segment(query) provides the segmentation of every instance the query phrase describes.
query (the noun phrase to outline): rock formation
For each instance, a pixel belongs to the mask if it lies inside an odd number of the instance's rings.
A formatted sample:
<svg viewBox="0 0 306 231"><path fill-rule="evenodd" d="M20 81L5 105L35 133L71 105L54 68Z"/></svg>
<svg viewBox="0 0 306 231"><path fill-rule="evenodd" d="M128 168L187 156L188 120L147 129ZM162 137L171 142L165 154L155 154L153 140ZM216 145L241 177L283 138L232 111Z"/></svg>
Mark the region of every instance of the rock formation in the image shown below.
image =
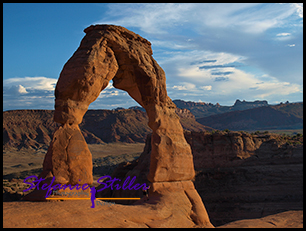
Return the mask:
<svg viewBox="0 0 306 231"><path fill-rule="evenodd" d="M43 167L43 172L39 175L43 178L47 178L48 174L52 174L52 178L54 175L56 179L56 183L63 184L69 184L73 185L80 184L92 184L93 180L92 175L92 157L87 145L78 126L79 125L73 125L65 124L59 127L59 129L55 131L54 136L44 160Z"/></svg>
<svg viewBox="0 0 306 231"><path fill-rule="evenodd" d="M84 30L86 34L77 50L65 65L61 73L55 89L55 107L54 120L62 125L55 133L44 162L43 171L40 177L50 177L55 176L58 183L85 184L92 184L92 173L89 174L91 155L78 127L89 106L99 95L102 90L106 88L110 80L113 80L114 87L125 91L146 110L149 120L148 125L152 130L150 168L147 178L152 184L150 190L151 197L173 208L171 218L167 218L163 224L159 223L159 227L174 225L183 214L188 217L189 223L183 224L190 227L190 220L198 225L212 227L204 206L191 181L195 175L192 152L184 137L183 129L175 112L176 106L167 95L165 73L152 56L151 43L138 35L122 27L110 25L97 25L88 27ZM85 163L80 170L80 162ZM178 210L179 198L181 203Z"/></svg>
<svg viewBox="0 0 306 231"><path fill-rule="evenodd" d="M253 219L290 210L303 210L303 137L289 137L268 133L250 134L243 132L216 132L212 133L204 132L191 132L185 131L185 138L192 148L194 163L194 167L197 174L194 181L194 185L202 199L209 214L211 223L216 226L243 219ZM145 182L146 176L149 171L148 165L150 158L151 147L150 142L150 136L147 136L146 145L142 154L138 159L127 163L121 163L113 172L111 177L123 179L129 176L137 176L137 183ZM131 191L127 192L120 190L112 191L102 190L100 197L141 197L143 193L136 191ZM121 204L130 204L134 201L128 201L117 201Z"/></svg>
<svg viewBox="0 0 306 231"><path fill-rule="evenodd" d="M95 25L85 29L86 36L83 39L80 46L74 54L65 65L60 75L55 91L55 108L54 121L64 124L80 124L84 115L88 108L89 104L93 102L112 79L114 87L124 90L143 107L145 108L148 115L150 128L153 130L152 143L153 152L150 167L150 172L148 177L151 182L190 180L194 177L194 173L191 149L184 139L183 130L175 113L175 106L167 95L166 88L166 80L164 72L153 58L150 42L136 34L118 26L102 25Z"/></svg>

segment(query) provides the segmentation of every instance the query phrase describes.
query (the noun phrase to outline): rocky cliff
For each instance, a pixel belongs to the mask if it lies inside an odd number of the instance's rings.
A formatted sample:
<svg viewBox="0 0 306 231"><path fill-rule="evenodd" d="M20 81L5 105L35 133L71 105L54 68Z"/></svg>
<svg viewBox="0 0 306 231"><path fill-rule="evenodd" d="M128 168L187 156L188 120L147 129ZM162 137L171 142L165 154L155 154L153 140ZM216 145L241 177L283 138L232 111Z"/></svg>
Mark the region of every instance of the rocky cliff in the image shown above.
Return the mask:
<svg viewBox="0 0 306 231"><path fill-rule="evenodd" d="M14 110L12 111L7 111L3 112L3 149L15 148L19 149L24 148L36 148L47 147L51 141L52 134L58 126L53 120L53 111L49 110Z"/></svg>
<svg viewBox="0 0 306 231"><path fill-rule="evenodd" d="M257 218L289 210L303 210L303 137L297 137L288 140L288 137L270 134L265 134L251 135L244 133L232 132L207 135L191 132L185 137L191 145L193 151L195 167L197 174L195 180L195 185L203 200L214 225L224 224L230 221L244 219Z"/></svg>
<svg viewBox="0 0 306 231"><path fill-rule="evenodd" d="M288 138L290 137L266 133L251 135L247 133L237 132L218 132L213 134L205 132L185 132L185 138L192 148L194 163L196 174L194 181L195 186L204 202L213 225L218 226L233 221L242 219L257 218L289 210L301 210L303 206L303 137ZM128 176L136 176L139 183L148 182L146 178L148 171L150 156L150 138L148 137L144 151L140 157L136 160L131 162L123 163L113 172L112 177L123 179ZM112 193L113 197L127 196L134 197L141 197L141 191L136 195L131 192L116 191ZM106 190L101 193L100 197L107 197L111 196L111 192ZM125 200L118 203L130 203Z"/></svg>
<svg viewBox="0 0 306 231"><path fill-rule="evenodd" d="M193 115L197 118L201 118L217 114L220 114L232 111L243 110L260 107L265 106L269 106L267 101L266 100L260 101L259 100L255 101L244 101L246 100L240 101L238 98L234 104L235 105L229 106L222 106L218 103L215 104L202 102L195 102L180 100L175 100L173 101L176 105L179 108L183 109L187 109L191 111Z"/></svg>
<svg viewBox="0 0 306 231"><path fill-rule="evenodd" d="M98 144L114 142L126 142L130 143L137 142L145 142L146 137L151 131L148 125L148 119L145 111L128 109L122 109L118 110L88 110L86 113L80 126L83 136L88 144ZM8 149L15 148L19 149L26 148L32 148L36 149L43 148L47 148L51 141L51 138L54 131L59 125L53 121L54 110L14 110L3 112L3 149ZM194 116L186 109L177 109L176 113L179 115L182 126L185 130L194 131L199 131L212 130L212 128L202 125L196 122Z"/></svg>

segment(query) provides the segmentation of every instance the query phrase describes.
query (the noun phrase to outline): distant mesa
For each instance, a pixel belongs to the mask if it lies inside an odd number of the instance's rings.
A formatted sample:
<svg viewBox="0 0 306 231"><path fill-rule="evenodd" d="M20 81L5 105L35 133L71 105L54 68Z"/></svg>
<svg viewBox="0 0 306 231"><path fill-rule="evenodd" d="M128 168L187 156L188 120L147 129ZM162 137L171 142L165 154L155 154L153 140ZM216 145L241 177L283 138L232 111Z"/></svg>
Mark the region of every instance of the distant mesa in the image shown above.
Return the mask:
<svg viewBox="0 0 306 231"><path fill-rule="evenodd" d="M233 106L233 108L234 106L237 110L238 108L244 110L251 108L266 106L268 106L268 102L266 100L258 101L260 100L252 101L244 101L246 100L240 101L238 98Z"/></svg>
<svg viewBox="0 0 306 231"><path fill-rule="evenodd" d="M226 129L238 131L245 130L264 130L287 129L303 129L303 103L293 103L291 104L282 104L271 106L254 107L249 109L243 110L230 111L201 118L198 118L196 121L204 125L212 127L216 129L222 130Z"/></svg>
<svg viewBox="0 0 306 231"><path fill-rule="evenodd" d="M303 103L281 103L278 105L268 105L263 108L259 107L253 107L264 103L249 103L253 108L247 110L251 111L239 110L235 110L236 106L217 106L211 103L197 102L188 102L181 100L173 100L177 107L176 112L184 129L190 131L210 131L214 129L248 130L292 128L293 129L303 128ZM83 135L87 143L92 144L100 144L114 142L144 142L147 136L151 131L148 125L148 118L143 107L135 106L128 109L118 108L114 110L87 110L80 127ZM53 110L12 110L3 112L3 149L18 148L16 149L29 148L37 149L42 148L47 148L51 140L54 131L58 125L53 120ZM267 119L270 118L270 112L274 115L273 119L268 123ZM244 105L243 101L238 100L234 103Z"/></svg>

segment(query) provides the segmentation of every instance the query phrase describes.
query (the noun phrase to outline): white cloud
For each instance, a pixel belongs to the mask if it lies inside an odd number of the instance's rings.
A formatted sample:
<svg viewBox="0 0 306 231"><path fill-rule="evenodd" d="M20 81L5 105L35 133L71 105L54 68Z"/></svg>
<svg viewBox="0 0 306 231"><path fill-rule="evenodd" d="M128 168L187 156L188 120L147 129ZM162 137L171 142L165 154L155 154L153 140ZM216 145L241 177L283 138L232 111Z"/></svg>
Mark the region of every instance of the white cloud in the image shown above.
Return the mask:
<svg viewBox="0 0 306 231"><path fill-rule="evenodd" d="M172 54L171 58L166 59L160 64L164 67L167 77L167 83L168 95L173 99L181 99L195 101L201 100L205 102L217 102L224 104L232 105L236 98L243 98L252 100L259 99L265 99L269 101L270 98L281 98L284 96L289 96L292 94L302 94L302 87L297 84L290 83L287 81L281 81L266 74L262 76L253 74L249 72L239 69L242 67L248 71L245 61L245 57L221 52L195 51Z"/></svg>
<svg viewBox="0 0 306 231"><path fill-rule="evenodd" d="M294 44L287 44L288 47L294 47L296 45Z"/></svg>
<svg viewBox="0 0 306 231"><path fill-rule="evenodd" d="M50 78L46 77L17 77L3 80L3 110L18 109L54 109L54 90L57 79Z"/></svg>
<svg viewBox="0 0 306 231"><path fill-rule="evenodd" d="M7 87L7 92L5 92L13 95L26 94L28 93L26 89L22 85L18 84L20 85L14 85L8 88Z"/></svg>
<svg viewBox="0 0 306 231"><path fill-rule="evenodd" d="M113 4L109 5L109 9L108 13L109 17L96 22L97 23L122 25L128 27L139 27L143 31L147 33L162 34L168 33L166 29L175 26L179 26L186 15L186 13L190 11L189 7L193 8L193 6L189 4L174 4L170 3L156 4L145 4L141 3L139 4L131 3L129 4ZM113 17L115 14L116 18ZM164 22L168 22L165 24Z"/></svg>
<svg viewBox="0 0 306 231"><path fill-rule="evenodd" d="M37 90L41 90L54 91L56 82L57 82L57 79L53 78L43 77L18 77L14 78L11 78L3 80L3 85L8 87L16 85L21 85L26 89Z"/></svg>
<svg viewBox="0 0 306 231"><path fill-rule="evenodd" d="M218 76L213 74L221 74L223 73L228 74L235 70L236 66L242 65L242 63L245 59L245 57L231 54L223 52L215 52L196 50L191 51L177 52L170 55L172 56L161 61L160 64L165 70L168 84L173 82L173 86L177 86L176 82L181 82L185 83L183 87L177 88L178 89L182 89L186 87L186 83L191 83L195 85L206 83L205 86L210 85ZM191 89L191 86L188 87Z"/></svg>
<svg viewBox="0 0 306 231"><path fill-rule="evenodd" d="M279 33L275 36L282 36L280 37L289 36L292 34L290 33Z"/></svg>
<svg viewBox="0 0 306 231"><path fill-rule="evenodd" d="M286 32L282 33L280 33L276 34L276 40L281 41L286 41L291 40L295 37L291 35L293 34Z"/></svg>
<svg viewBox="0 0 306 231"><path fill-rule="evenodd" d="M295 8L296 12L300 18L303 18L303 3L291 3L291 5Z"/></svg>
<svg viewBox="0 0 306 231"><path fill-rule="evenodd" d="M192 90L196 89L196 85L191 83L185 82L179 84L183 84L178 86L177 85L173 86L172 89L176 89L181 91L182 90Z"/></svg>
<svg viewBox="0 0 306 231"><path fill-rule="evenodd" d="M55 97L54 96L54 90L57 79L50 78L46 77L20 77L16 78L5 79L3 82L3 110L20 109L46 109L53 110L54 108ZM114 88L111 80L108 85L101 93L97 100L88 107L91 109L111 109L115 107L128 107L133 106L138 104L124 91Z"/></svg>
<svg viewBox="0 0 306 231"><path fill-rule="evenodd" d="M208 90L206 91L211 91L212 90L212 86L210 85L206 86L199 87L201 88L199 89Z"/></svg>
<svg viewBox="0 0 306 231"><path fill-rule="evenodd" d="M18 92L22 94L24 94L28 93L25 88L26 87L24 87L21 85L19 85L18 88Z"/></svg>
<svg viewBox="0 0 306 231"><path fill-rule="evenodd" d="M145 33L158 35L165 34L170 34L174 28L184 28L193 27L197 28L198 32L205 33L202 27L221 28L236 28L244 31L248 33L261 33L271 28L280 26L286 18L297 12L301 18L303 11L303 6L299 4L292 4L290 8L285 5L260 3L227 3L223 4L217 3L168 3L158 4L154 3L148 4L136 4L113 4L109 5L108 17L98 21L95 23L104 23L122 25L128 27L137 27Z"/></svg>
<svg viewBox="0 0 306 231"><path fill-rule="evenodd" d="M301 86L297 84L292 84L288 82L281 82L277 80L277 79L273 77L269 77L271 81L267 82L259 83L258 82L256 92L257 90L257 97L262 99L276 95L284 96L296 93L302 93L303 91Z"/></svg>
<svg viewBox="0 0 306 231"><path fill-rule="evenodd" d="M115 91L113 91L114 88L112 82L113 81L110 81L107 86L102 92L101 90L99 97L105 97L105 95L107 95Z"/></svg>

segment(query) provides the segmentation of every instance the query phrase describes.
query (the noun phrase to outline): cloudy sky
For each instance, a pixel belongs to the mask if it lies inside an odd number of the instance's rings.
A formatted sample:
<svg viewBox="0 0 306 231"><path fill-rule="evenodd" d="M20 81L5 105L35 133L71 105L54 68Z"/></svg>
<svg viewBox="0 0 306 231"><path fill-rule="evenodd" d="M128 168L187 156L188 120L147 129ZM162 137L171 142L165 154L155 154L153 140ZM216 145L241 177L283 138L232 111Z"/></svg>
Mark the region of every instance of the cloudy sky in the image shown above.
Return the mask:
<svg viewBox="0 0 306 231"><path fill-rule="evenodd" d="M54 88L63 66L76 50L85 34L82 30L93 24L112 24L124 26L152 42L153 56L166 72L168 96L173 99L181 99L187 101L219 103L223 105L233 105L236 99L251 101L256 100L267 100L271 104L288 101L293 102L303 101L303 3L278 4L274 3L208 3L123 4L67 3L63 4L31 3L19 4L7 3L3 5L3 110L24 109L54 109ZM128 107L138 105L126 93L113 87L111 83L90 106L89 109L110 109L118 107Z"/></svg>

